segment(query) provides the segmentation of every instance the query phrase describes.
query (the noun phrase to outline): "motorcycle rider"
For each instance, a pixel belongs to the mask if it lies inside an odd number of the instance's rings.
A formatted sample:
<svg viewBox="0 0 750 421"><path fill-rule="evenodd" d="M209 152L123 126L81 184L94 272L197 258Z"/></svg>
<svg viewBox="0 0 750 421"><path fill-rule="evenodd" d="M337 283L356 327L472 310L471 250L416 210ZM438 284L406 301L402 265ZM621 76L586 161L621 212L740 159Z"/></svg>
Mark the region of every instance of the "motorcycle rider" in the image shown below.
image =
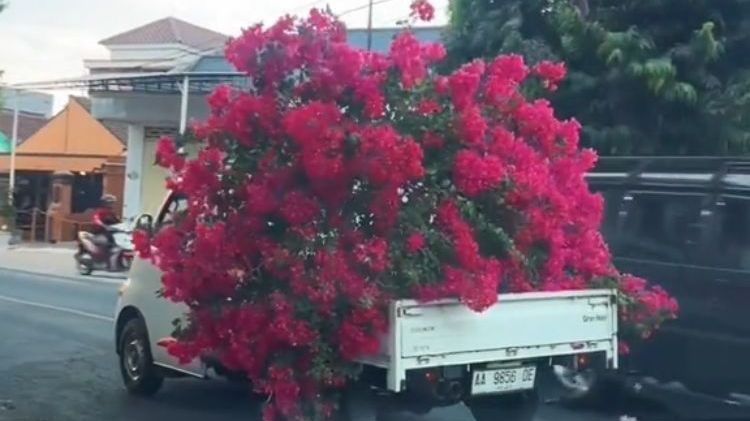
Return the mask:
<svg viewBox="0 0 750 421"><path fill-rule="evenodd" d="M114 255L113 250L115 244L113 234L109 228L112 225L119 223L120 221L113 209L116 202L116 197L110 194L104 194L100 200L100 207L96 209L93 215L93 227L92 232L98 240L97 243L104 247L107 255L109 257L108 262L110 268L114 267L114 262L111 261Z"/></svg>

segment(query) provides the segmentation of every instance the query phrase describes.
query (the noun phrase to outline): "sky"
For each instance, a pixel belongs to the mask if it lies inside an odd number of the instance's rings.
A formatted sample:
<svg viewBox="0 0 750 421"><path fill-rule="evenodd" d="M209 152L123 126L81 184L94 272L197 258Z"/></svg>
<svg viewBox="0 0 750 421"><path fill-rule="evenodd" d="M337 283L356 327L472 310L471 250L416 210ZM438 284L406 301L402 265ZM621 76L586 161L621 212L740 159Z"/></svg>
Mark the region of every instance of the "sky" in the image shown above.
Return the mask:
<svg viewBox="0 0 750 421"><path fill-rule="evenodd" d="M6 0L8 6L0 15L0 69L4 71L2 83L41 81L84 75L83 59L107 58L107 50L98 44L99 40L170 15L229 35L237 35L242 28L258 22L271 23L281 15L304 13L312 7L324 7L327 3L336 14L366 6L368 0L114 0ZM373 22L374 27L391 26L408 15L410 0L375 0ZM342 18L349 27L365 27L367 23L367 11L365 7L361 10L344 14ZM447 19L447 0L432 0L436 10L435 24L444 24ZM57 92L55 108L60 109L68 93Z"/></svg>

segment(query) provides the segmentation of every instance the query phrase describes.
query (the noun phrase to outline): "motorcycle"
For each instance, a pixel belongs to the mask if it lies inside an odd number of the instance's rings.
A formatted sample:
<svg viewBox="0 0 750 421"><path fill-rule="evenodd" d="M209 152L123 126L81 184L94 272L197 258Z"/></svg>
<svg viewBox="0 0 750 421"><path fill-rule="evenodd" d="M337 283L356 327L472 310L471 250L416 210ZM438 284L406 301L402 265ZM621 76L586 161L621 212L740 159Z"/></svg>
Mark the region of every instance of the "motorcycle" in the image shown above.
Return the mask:
<svg viewBox="0 0 750 421"><path fill-rule="evenodd" d="M109 225L107 229L111 234L114 240L114 245L109 249L103 236L98 236L88 232L82 231L78 233L78 250L74 257L77 265L78 272L82 275L89 275L95 270L102 270L110 272L127 272L130 268L134 255L134 248L132 242L132 231L123 223Z"/></svg>

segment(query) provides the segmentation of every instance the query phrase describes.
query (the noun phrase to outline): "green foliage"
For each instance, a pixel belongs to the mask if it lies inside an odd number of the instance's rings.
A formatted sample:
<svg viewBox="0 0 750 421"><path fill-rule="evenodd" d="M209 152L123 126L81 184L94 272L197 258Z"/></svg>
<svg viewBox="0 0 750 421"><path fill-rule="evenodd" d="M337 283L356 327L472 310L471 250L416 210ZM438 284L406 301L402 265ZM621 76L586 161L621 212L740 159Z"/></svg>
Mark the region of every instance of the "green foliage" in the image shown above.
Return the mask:
<svg viewBox="0 0 750 421"><path fill-rule="evenodd" d="M740 154L750 152L750 56L746 53L750 40L750 0L483 0L450 0L450 26L446 39L452 63L457 64L478 57L489 57L501 53L520 53L531 63L546 59L566 61L569 71L567 80L552 99L562 117L575 116L583 124L583 142L604 154Z"/></svg>

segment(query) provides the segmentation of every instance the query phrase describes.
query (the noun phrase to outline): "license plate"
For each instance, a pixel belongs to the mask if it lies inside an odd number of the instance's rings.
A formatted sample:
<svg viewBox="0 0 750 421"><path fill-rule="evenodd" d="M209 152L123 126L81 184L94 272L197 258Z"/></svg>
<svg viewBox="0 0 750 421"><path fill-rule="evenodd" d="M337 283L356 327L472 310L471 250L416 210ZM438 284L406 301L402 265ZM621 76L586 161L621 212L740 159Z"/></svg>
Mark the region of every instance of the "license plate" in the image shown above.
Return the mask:
<svg viewBox="0 0 750 421"><path fill-rule="evenodd" d="M511 392L533 389L534 385L536 370L536 366L523 366L519 367L514 367L474 371L471 392L473 395Z"/></svg>

